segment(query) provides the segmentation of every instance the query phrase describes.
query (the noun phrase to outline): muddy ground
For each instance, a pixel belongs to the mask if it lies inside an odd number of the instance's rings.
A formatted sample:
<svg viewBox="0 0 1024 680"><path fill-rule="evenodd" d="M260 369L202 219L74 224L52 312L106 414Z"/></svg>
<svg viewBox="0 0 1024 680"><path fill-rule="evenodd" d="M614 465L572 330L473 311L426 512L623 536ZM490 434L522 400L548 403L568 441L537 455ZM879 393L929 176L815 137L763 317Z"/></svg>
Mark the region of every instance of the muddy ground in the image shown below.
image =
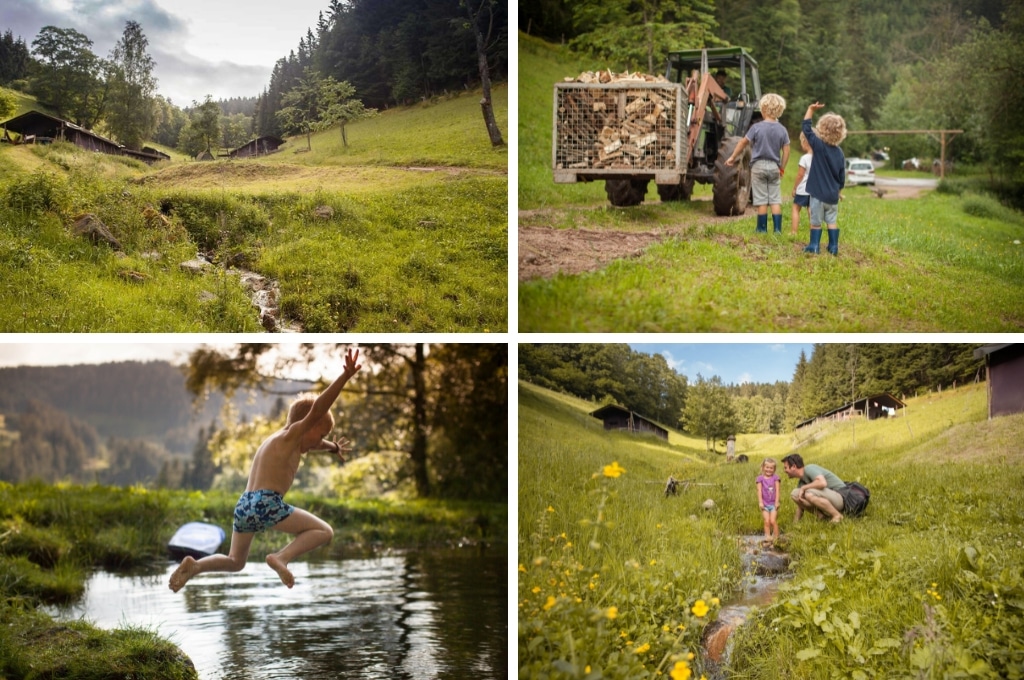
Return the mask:
<svg viewBox="0 0 1024 680"><path fill-rule="evenodd" d="M615 260L640 256L648 246L680 235L694 225L685 225L644 232L579 228L561 229L541 225L545 222L554 224L566 210L521 210L518 231L518 280L522 282L537 278L549 278L559 273L572 275L598 270ZM882 200L918 198L926 189L918 187L878 187ZM737 217L719 217L711 215L699 215L702 225L724 221L753 218L754 209L749 207L745 215ZM783 230L788 233L790 218L788 204L783 210ZM802 231L806 235L806 217ZM710 200L709 196L695 200ZM606 208L602 206L595 206L594 210Z"/></svg>

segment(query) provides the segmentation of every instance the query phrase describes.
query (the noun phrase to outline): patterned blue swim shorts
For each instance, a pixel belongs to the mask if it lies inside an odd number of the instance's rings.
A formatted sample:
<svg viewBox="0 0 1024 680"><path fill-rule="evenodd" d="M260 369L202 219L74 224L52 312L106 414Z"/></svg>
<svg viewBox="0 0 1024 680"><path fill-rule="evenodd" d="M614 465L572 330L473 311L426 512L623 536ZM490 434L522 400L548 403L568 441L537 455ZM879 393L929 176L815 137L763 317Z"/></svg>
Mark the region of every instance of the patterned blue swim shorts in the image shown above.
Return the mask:
<svg viewBox="0 0 1024 680"><path fill-rule="evenodd" d="M234 512L233 530L238 533L256 533L264 531L282 521L292 514L294 508L283 501L283 497L280 493L270 490L257 490L243 492L238 501Z"/></svg>

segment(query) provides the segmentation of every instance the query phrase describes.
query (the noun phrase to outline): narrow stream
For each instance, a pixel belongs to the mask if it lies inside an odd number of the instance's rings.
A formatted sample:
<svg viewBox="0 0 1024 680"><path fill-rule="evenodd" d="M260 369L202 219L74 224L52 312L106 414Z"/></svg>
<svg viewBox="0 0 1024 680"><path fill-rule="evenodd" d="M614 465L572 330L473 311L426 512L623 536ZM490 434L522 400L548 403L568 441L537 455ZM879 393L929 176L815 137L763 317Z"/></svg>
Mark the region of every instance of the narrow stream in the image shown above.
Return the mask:
<svg viewBox="0 0 1024 680"><path fill-rule="evenodd" d="M704 633L704 646L709 680L726 680L733 643L732 635L747 619L755 607L764 607L773 601L781 583L791 578L788 555L773 548L762 546L763 535L739 537L743 575L742 586L735 599L721 609L716 620Z"/></svg>

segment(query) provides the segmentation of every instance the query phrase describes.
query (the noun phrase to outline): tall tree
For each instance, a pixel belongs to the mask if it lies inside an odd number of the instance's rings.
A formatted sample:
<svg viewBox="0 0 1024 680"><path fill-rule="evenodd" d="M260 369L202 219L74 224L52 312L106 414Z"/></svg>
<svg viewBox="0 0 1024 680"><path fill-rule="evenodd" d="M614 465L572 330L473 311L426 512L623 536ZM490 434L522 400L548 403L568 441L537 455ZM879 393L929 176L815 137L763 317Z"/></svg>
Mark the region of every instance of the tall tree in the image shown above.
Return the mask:
<svg viewBox="0 0 1024 680"><path fill-rule="evenodd" d="M13 81L25 78L28 74L31 61L29 50L24 41L21 37L15 38L11 30L6 30L0 40L0 85L8 85Z"/></svg>
<svg viewBox="0 0 1024 680"><path fill-rule="evenodd" d="M152 135L156 127L156 115L153 98L157 82L153 74L155 63L147 52L148 40L137 22L129 20L126 24L122 37L114 47L110 56L110 91L106 121L113 135L128 148L139 149Z"/></svg>
<svg viewBox="0 0 1024 680"><path fill-rule="evenodd" d="M482 86L483 95L480 103L485 124L492 146L503 146L504 142L495 118L491 96L491 84L490 69L488 61L488 48L494 37L496 0L462 0L468 14L475 40L478 69ZM482 26L486 21L486 31Z"/></svg>
<svg viewBox="0 0 1024 680"><path fill-rule="evenodd" d="M221 117L220 108L213 100L211 95L207 95L203 104L200 105L194 102L188 121L182 129L179 138L178 148L191 156L197 156L205 151L212 152L213 146L219 144L221 135L220 126Z"/></svg>
<svg viewBox="0 0 1024 680"><path fill-rule="evenodd" d="M692 434L705 437L707 450L717 451L715 443L737 433L739 427L732 400L718 375L706 380L699 374L697 382L689 388L685 407L682 411L682 419L686 430Z"/></svg>
<svg viewBox="0 0 1024 680"><path fill-rule="evenodd" d="M91 52L92 41L85 35L73 29L63 29L46 25L39 33L33 43L33 52L39 60L38 72L31 80L31 91L42 102L52 107L61 115L84 127L91 128L101 115L104 89L103 71L104 63Z"/></svg>
<svg viewBox="0 0 1024 680"><path fill-rule="evenodd" d="M347 147L346 124L355 120L376 114L376 109L366 109L361 102L355 98L355 89L347 82L337 82L331 77L323 77L319 72L306 67L294 88L283 95L281 102L284 107L276 114L284 129L289 132L305 134L307 139L307 150L311 149L311 136L313 132L326 129L340 123L343 142Z"/></svg>

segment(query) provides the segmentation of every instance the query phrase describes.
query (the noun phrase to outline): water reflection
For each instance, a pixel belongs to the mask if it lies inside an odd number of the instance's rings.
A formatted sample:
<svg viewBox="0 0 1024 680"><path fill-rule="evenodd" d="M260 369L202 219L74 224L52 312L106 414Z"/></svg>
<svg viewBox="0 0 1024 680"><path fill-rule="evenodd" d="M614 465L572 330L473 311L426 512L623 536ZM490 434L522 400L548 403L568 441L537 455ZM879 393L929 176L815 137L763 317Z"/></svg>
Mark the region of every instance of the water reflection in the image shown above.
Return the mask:
<svg viewBox="0 0 1024 680"><path fill-rule="evenodd" d="M282 586L274 573L256 559L238 574L202 574L175 595L166 586L174 564L152 575L128 576L98 572L88 581L86 595L78 605L58 611L61 617L83 617L105 628L132 625L151 627L180 646L194 660L202 680L337 679L504 678L507 674L507 582L504 555L483 556L465 551L434 551L365 559L292 563L297 585L290 590Z"/></svg>

